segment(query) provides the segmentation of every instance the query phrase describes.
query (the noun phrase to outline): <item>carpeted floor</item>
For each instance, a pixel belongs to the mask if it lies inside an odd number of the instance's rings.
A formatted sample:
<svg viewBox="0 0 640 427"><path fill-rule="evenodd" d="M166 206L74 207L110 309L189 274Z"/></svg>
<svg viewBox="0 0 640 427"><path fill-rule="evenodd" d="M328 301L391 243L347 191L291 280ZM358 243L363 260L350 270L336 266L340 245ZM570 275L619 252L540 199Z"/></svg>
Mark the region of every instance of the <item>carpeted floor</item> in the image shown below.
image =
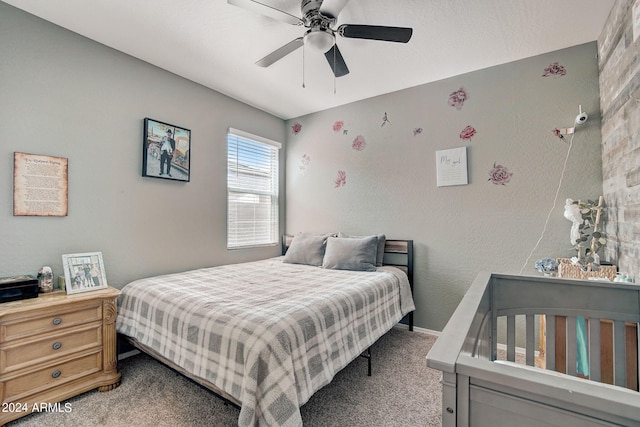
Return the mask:
<svg viewBox="0 0 640 427"><path fill-rule="evenodd" d="M362 426L417 427L441 426L441 399L440 372L426 367L425 357L436 339L433 335L393 328L372 347L373 376L367 377L367 359L358 358L336 375L333 381L314 395L301 409L304 426L329 426L352 427ZM119 361L119 368L122 374L122 383L118 388L106 393L91 391L67 401L70 412L50 413L36 413L12 422L7 426L58 426L75 427L96 426L125 427L203 426L226 427L236 426L239 409L225 403L206 389L159 363L144 353Z"/></svg>

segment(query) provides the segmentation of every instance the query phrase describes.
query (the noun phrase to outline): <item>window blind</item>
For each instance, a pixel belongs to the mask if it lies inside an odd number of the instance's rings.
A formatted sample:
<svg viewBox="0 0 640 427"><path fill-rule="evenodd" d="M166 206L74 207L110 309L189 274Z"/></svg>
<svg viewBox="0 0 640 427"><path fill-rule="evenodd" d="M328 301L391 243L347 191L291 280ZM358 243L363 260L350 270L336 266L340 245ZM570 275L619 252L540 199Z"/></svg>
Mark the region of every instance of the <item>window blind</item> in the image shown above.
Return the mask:
<svg viewBox="0 0 640 427"><path fill-rule="evenodd" d="M228 192L227 231L227 248L236 248L277 244L279 232L278 228L279 222L278 202L279 190L279 155L280 143L241 131L230 128L227 136L228 154L227 188Z"/></svg>

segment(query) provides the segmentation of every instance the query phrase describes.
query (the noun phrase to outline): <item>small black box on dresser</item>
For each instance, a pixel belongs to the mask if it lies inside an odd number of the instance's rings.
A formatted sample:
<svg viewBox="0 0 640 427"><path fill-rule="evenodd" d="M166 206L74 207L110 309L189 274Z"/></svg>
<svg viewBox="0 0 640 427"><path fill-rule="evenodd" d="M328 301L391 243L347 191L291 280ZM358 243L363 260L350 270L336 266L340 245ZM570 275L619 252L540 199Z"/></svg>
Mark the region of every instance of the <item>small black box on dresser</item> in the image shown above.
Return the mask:
<svg viewBox="0 0 640 427"><path fill-rule="evenodd" d="M19 275L17 276L4 277L0 278L0 303L5 302L31 298L36 298L38 295L38 280L35 276L29 275Z"/></svg>

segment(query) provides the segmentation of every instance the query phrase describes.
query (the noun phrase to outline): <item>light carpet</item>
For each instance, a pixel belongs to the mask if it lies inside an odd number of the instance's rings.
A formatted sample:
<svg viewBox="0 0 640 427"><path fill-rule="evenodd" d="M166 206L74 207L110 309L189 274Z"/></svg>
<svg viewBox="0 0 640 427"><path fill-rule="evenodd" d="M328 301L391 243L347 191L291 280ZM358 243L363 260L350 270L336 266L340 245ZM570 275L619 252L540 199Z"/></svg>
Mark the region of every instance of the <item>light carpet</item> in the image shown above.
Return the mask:
<svg viewBox="0 0 640 427"><path fill-rule="evenodd" d="M365 426L412 427L441 426L441 386L439 382L441 373L426 366L425 358L437 336L394 328L371 347L373 368L372 377L367 376L367 360L359 357L336 375L331 383L316 393L301 409L304 426L327 426L354 427ZM145 354L139 354L120 361L119 368L122 374L122 383L117 389L103 393L91 391L66 401L69 412L36 413L7 424L12 427L49 426L83 427L88 426L136 427L193 426L236 427L239 409L224 402L208 390L161 364Z"/></svg>

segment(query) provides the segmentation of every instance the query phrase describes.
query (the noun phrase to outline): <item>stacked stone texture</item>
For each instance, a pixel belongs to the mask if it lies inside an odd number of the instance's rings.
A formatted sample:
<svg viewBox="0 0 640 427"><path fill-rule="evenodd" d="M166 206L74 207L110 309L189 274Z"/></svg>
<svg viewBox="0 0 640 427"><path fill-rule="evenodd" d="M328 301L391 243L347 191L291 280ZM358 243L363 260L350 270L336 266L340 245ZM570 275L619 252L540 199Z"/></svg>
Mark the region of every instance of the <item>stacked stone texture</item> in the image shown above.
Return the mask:
<svg viewBox="0 0 640 427"><path fill-rule="evenodd" d="M606 230L609 238L605 253L606 258L618 265L618 270L640 281L640 68L640 34L634 39L632 6L636 0L617 0L598 40L600 101L601 114L603 185L607 215ZM640 27L635 32L640 33Z"/></svg>

